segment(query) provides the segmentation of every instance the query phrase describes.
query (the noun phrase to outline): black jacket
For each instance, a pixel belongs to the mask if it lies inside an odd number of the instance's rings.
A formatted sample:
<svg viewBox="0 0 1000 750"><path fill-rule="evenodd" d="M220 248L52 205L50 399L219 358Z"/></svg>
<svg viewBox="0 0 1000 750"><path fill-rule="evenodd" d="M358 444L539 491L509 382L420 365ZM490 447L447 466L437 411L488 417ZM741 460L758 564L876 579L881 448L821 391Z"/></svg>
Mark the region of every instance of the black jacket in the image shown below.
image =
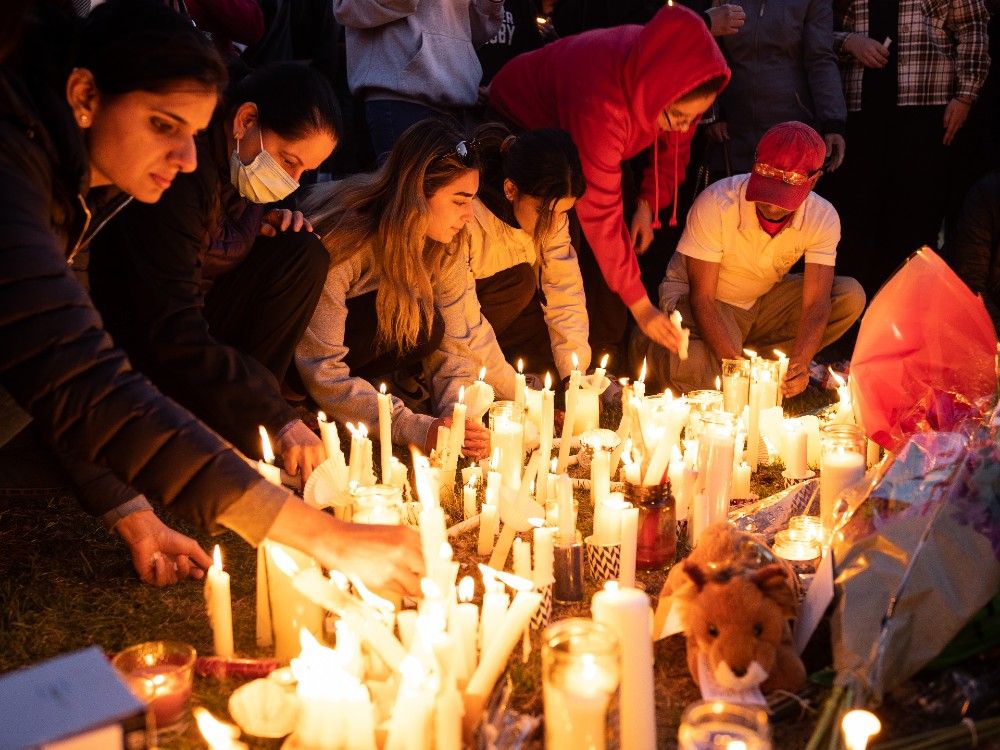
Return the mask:
<svg viewBox="0 0 1000 750"><path fill-rule="evenodd" d="M229 184L225 133L217 120L199 141L197 171L179 175L157 204L131 203L95 237L90 247L90 282L93 299L115 341L124 348L138 370L248 455L261 457L258 425L264 425L273 436L297 416L280 395L279 384L269 371L254 358L213 338L204 315L205 261L217 275L239 261L252 243L259 223L259 212L236 195L237 209L254 214L241 236L228 240L219 234L234 215L233 194ZM232 262L221 256L227 253L237 256ZM209 245L220 252L209 255Z"/></svg>
<svg viewBox="0 0 1000 750"><path fill-rule="evenodd" d="M966 197L954 242L950 249L958 276L975 292L982 296L996 328L1000 332L1000 172L994 172L986 176L973 186Z"/></svg>
<svg viewBox="0 0 1000 750"><path fill-rule="evenodd" d="M170 504L177 512L205 529L216 530L215 519L233 502L260 492L261 478L226 442L161 393L131 367L124 353L115 347L83 287L66 264L88 222L84 200L89 172L85 148L59 89L32 88L7 65L0 65L0 383L33 418L54 447L71 458L106 465L125 483L135 486L149 497Z"/></svg>

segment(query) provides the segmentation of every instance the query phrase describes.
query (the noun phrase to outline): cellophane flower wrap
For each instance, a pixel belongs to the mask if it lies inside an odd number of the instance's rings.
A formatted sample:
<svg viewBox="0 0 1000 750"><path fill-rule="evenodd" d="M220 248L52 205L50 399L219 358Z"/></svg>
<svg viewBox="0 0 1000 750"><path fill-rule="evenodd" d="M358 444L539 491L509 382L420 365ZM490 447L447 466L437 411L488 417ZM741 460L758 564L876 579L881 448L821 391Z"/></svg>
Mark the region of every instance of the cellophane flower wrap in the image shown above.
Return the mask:
<svg viewBox="0 0 1000 750"><path fill-rule="evenodd" d="M884 693L929 663L1000 588L1000 417L994 406L996 337L984 306L930 250L917 252L876 297L863 321L851 370L856 412L869 435L894 452L863 485L845 495L852 511L834 541L836 600L832 621L833 655L839 683L851 686L867 703L878 704Z"/></svg>

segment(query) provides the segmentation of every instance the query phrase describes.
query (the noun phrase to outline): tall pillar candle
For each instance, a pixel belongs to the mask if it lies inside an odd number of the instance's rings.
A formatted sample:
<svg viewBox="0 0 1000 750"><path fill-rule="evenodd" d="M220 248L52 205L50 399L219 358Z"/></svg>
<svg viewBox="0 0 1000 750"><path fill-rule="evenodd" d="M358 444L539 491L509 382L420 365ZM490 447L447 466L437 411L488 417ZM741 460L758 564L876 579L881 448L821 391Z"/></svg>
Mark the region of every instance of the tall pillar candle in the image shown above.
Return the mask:
<svg viewBox="0 0 1000 750"><path fill-rule="evenodd" d="M389 484L392 477L391 459L392 455L391 416L392 403L391 398L386 392L386 384L382 382L377 397L379 428L381 480L383 484Z"/></svg>
<svg viewBox="0 0 1000 750"><path fill-rule="evenodd" d="M608 496L610 489L610 453L602 448L596 448L593 453L591 460L591 499L595 506Z"/></svg>
<svg viewBox="0 0 1000 750"><path fill-rule="evenodd" d="M578 436L587 431L599 428L599 391L594 388L579 388L575 393L575 411L573 431L573 436Z"/></svg>
<svg viewBox="0 0 1000 750"><path fill-rule="evenodd" d="M620 645L621 661L620 726L620 750L656 750L656 728L653 677L653 649L650 625L650 603L646 592L633 588L621 588L616 581L607 582L603 590L596 593L592 600L592 616L595 621L606 625L616 633Z"/></svg>
<svg viewBox="0 0 1000 750"><path fill-rule="evenodd" d="M636 555L638 536L638 530L639 508L629 507L622 510L620 526L621 530L621 545L619 582L622 587L631 587L635 586Z"/></svg>
<svg viewBox="0 0 1000 750"><path fill-rule="evenodd" d="M479 626L479 607L471 601L474 594L474 580L466 575L458 584L458 604L452 608L450 613L449 630L455 634L463 652L463 668L459 678L460 683L464 685L476 667L477 661L477 642Z"/></svg>
<svg viewBox="0 0 1000 750"><path fill-rule="evenodd" d="M542 466L548 466L551 456L554 425L554 394L551 389L551 376L546 372L544 387L541 393L541 416L539 446L539 452L541 456ZM536 485L536 500L540 505L544 505L548 497L548 483L540 480Z"/></svg>
<svg viewBox="0 0 1000 750"><path fill-rule="evenodd" d="M577 368L577 358L574 351L573 356L574 367L571 371L569 382L566 392L564 420L558 456L558 473L566 471L568 464L571 441L573 435L577 395L581 373Z"/></svg>
<svg viewBox="0 0 1000 750"><path fill-rule="evenodd" d="M554 576L554 543L556 528L543 526L533 529L533 578L536 588L540 589L550 584Z"/></svg>
<svg viewBox="0 0 1000 750"><path fill-rule="evenodd" d="M526 379L523 373L523 360L519 358L517 362L517 371L515 374L515 388L514 401L526 407Z"/></svg>
<svg viewBox="0 0 1000 750"><path fill-rule="evenodd" d="M328 420L326 414L322 411L318 411L317 418L321 437L327 458L331 458L338 454L343 461L343 453L341 449L339 435L335 422Z"/></svg>
<svg viewBox="0 0 1000 750"><path fill-rule="evenodd" d="M781 407L783 400L783 391L782 389L789 364L788 356L776 348L773 352L778 359L778 366L779 364L776 398L776 405Z"/></svg>
<svg viewBox="0 0 1000 750"><path fill-rule="evenodd" d="M222 566L220 547L216 544L213 555L213 563L208 570L205 585L205 596L208 614L212 629L215 655L224 658L230 658L234 655L230 577L229 573L225 572Z"/></svg>
<svg viewBox="0 0 1000 750"><path fill-rule="evenodd" d="M447 487L454 487L454 476L457 470L457 462L463 447L465 435L465 426L467 407L464 401L464 385L460 390L458 402L453 405L452 422L448 452L448 460L443 480Z"/></svg>
<svg viewBox="0 0 1000 750"><path fill-rule="evenodd" d="M513 543L513 571L515 575L527 579L532 579L531 549L531 545L520 538L516 538Z"/></svg>
<svg viewBox="0 0 1000 750"><path fill-rule="evenodd" d="M783 427L783 455L786 468L786 474L789 478L796 479L807 477L809 472L808 465L808 436L801 419L785 419Z"/></svg>
<svg viewBox="0 0 1000 750"><path fill-rule="evenodd" d="M820 513L824 528L830 532L834 526L834 509L836 501L845 490L857 483L864 477L866 469L866 459L862 442L860 446L854 447L849 445L833 444L828 436L824 435L820 472ZM864 440L863 434L858 439L859 443Z"/></svg>

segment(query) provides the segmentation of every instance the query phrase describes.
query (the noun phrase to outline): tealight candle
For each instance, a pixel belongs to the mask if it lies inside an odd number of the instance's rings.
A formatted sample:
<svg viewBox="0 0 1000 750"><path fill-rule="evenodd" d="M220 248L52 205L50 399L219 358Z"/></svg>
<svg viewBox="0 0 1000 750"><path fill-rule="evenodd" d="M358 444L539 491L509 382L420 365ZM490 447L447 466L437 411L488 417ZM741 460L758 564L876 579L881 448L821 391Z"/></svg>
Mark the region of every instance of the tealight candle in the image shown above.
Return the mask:
<svg viewBox="0 0 1000 750"><path fill-rule="evenodd" d="M847 712L842 719L841 726L847 750L866 750L869 740L881 731L881 723L877 716L866 710L856 709Z"/></svg>

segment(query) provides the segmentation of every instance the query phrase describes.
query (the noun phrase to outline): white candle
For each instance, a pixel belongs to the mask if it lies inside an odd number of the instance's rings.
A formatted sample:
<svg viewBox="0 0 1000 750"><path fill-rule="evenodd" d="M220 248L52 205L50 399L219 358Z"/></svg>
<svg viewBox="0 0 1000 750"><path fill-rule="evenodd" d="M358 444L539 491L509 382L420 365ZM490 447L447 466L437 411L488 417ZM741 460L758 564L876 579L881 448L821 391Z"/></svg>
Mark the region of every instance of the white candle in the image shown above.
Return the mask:
<svg viewBox="0 0 1000 750"><path fill-rule="evenodd" d="M557 472L561 473L565 471L568 465L571 440L573 434L577 399L581 374L578 368L578 359L575 352L572 355L573 367L571 371L570 378L565 397L565 410L563 427L558 456L559 460Z"/></svg>
<svg viewBox="0 0 1000 750"><path fill-rule="evenodd" d="M633 385L632 397L635 398L641 399L645 397L645 379L647 372L647 364L646 359L644 356L639 376Z"/></svg>
<svg viewBox="0 0 1000 750"><path fill-rule="evenodd" d="M573 511L573 504L572 481L568 475L564 473L559 475L558 484L559 529L558 536L558 545L567 546L574 544L576 539L575 521Z"/></svg>
<svg viewBox="0 0 1000 750"><path fill-rule="evenodd" d="M463 485L463 517L467 519L471 518L477 514L477 487L471 480L470 483Z"/></svg>
<svg viewBox="0 0 1000 750"><path fill-rule="evenodd" d="M487 555L491 554L494 544L496 532L496 527L498 519L498 508L496 505L484 502L480 511L480 522L478 542L478 547L477 551L479 555Z"/></svg>
<svg viewBox="0 0 1000 750"><path fill-rule="evenodd" d="M773 401L775 397L775 385L771 379L771 374L769 370L759 370L757 381L751 380L750 388L748 436L747 448L749 462L752 471L756 471L759 457L760 433L760 415L762 410L774 405Z"/></svg>
<svg viewBox="0 0 1000 750"><path fill-rule="evenodd" d="M610 493L610 453L602 448L595 448L591 460L591 499L595 507Z"/></svg>
<svg viewBox="0 0 1000 750"><path fill-rule="evenodd" d="M575 392L576 407L574 419L573 435L577 436L589 430L599 428L599 392L592 388L580 388Z"/></svg>
<svg viewBox="0 0 1000 750"><path fill-rule="evenodd" d="M663 426L652 452L648 467L643 478L643 484L648 487L662 483L674 447L679 444L680 434L690 413L690 406L685 399L670 400L665 410L665 415L660 415Z"/></svg>
<svg viewBox="0 0 1000 750"><path fill-rule="evenodd" d="M881 455L881 448L879 444L868 438L866 445L866 463L869 468L879 462Z"/></svg>
<svg viewBox="0 0 1000 750"><path fill-rule="evenodd" d="M554 578L554 543L556 528L544 526L533 529L533 578L536 588L541 589L553 582Z"/></svg>
<svg viewBox="0 0 1000 750"><path fill-rule="evenodd" d="M545 750L606 750L606 725L608 705L617 685L616 676L608 673L591 654L584 654L579 660L575 660L560 678L561 686L557 687L546 681L543 685L543 698L545 718Z"/></svg>
<svg viewBox="0 0 1000 750"><path fill-rule="evenodd" d="M540 594L532 591L519 591L516 595L493 639L485 646L479 663L466 688L466 726L470 728L478 724L487 699L492 691L496 681L507 664L511 653L540 605L542 598ZM647 634L649 629L647 620Z"/></svg>
<svg viewBox="0 0 1000 750"><path fill-rule="evenodd" d="M458 603L451 609L449 629L456 637L461 648L463 657L462 662L463 667L458 677L460 684L464 685L476 667L477 661L477 641L479 626L479 608L471 601L474 593L474 580L469 576L465 576L458 584Z"/></svg>
<svg viewBox="0 0 1000 750"><path fill-rule="evenodd" d="M263 425L259 425L258 430L261 438L262 452L263 459L257 462L257 468L259 473L269 482L277 486L282 486L280 468L273 465L274 459L275 458L269 437L266 429Z"/></svg>
<svg viewBox="0 0 1000 750"><path fill-rule="evenodd" d="M326 414L322 411L318 411L317 416L321 437L323 443L327 458L333 458L336 454L343 460L343 453L341 449L339 436L335 421L328 421Z"/></svg>
<svg viewBox="0 0 1000 750"><path fill-rule="evenodd" d="M464 385L460 390L458 402L453 406L452 423L450 430L450 436L444 480L447 486L452 487L454 483L454 476L457 469L457 462L464 444L467 407L464 401Z"/></svg>
<svg viewBox="0 0 1000 750"><path fill-rule="evenodd" d="M595 370L596 379L599 383L606 375L606 370L609 359L609 354L605 353L602 357L600 361L599 365Z"/></svg>
<svg viewBox="0 0 1000 750"><path fill-rule="evenodd" d="M517 371L515 375L515 388L514 401L522 405L526 405L526 379L523 373L523 360L519 358L517 362Z"/></svg>
<svg viewBox="0 0 1000 750"><path fill-rule="evenodd" d="M443 464L445 460L450 438L451 429L449 427L441 425L438 429L436 437L435 453Z"/></svg>
<svg viewBox="0 0 1000 750"><path fill-rule="evenodd" d="M480 652L484 652L495 638L509 606L510 599L501 583L484 575L483 579L484 591L479 633L479 644Z"/></svg>
<svg viewBox="0 0 1000 750"><path fill-rule="evenodd" d="M366 449L366 442L368 445L367 450L370 450L370 442L367 436L367 428L364 424L360 423L355 427L351 422L345 425L351 434L351 439L348 481L361 483L364 468Z"/></svg>
<svg viewBox="0 0 1000 750"><path fill-rule="evenodd" d="M751 487L751 473L749 465L744 461L733 467L733 475L731 485L730 497L736 499L745 499L750 497Z"/></svg>
<svg viewBox="0 0 1000 750"><path fill-rule="evenodd" d="M378 395L377 393L378 405L379 437L380 443L380 464L382 483L388 483L392 475L391 463L392 453L391 420L391 413L392 405L391 398L386 392L386 384L382 382Z"/></svg>
<svg viewBox="0 0 1000 750"><path fill-rule="evenodd" d="M708 506L708 523L724 519L728 516L730 489L734 456L734 436L731 430L724 425L706 422L699 439L698 475L697 486L703 493Z"/></svg>
<svg viewBox="0 0 1000 750"><path fill-rule="evenodd" d="M513 543L513 573L521 578L532 579L531 550L531 545L520 538L516 538Z"/></svg>
<svg viewBox="0 0 1000 750"><path fill-rule="evenodd" d="M778 406L775 406L762 410L760 416L760 431L761 437L768 449L768 455L771 456L771 450L780 451L783 440L783 427L784 417L782 407Z"/></svg>
<svg viewBox="0 0 1000 750"><path fill-rule="evenodd" d="M266 578L267 601L262 604L269 609L273 631L276 660L286 662L298 654L301 648L300 631L303 627L318 639L322 636L324 614L322 608L294 586L293 579L303 571L312 569L319 573L319 566L312 558L294 549L268 540L263 543L266 568L263 572L258 569L258 576L263 574Z"/></svg>
<svg viewBox="0 0 1000 750"><path fill-rule="evenodd" d="M783 426L783 459L786 466L786 475L793 479L804 478L808 473L808 435L801 419L785 419Z"/></svg>
<svg viewBox="0 0 1000 750"><path fill-rule="evenodd" d="M503 486L515 491L520 487L521 475L524 459L524 450L523 443L524 429L522 424L505 416L499 416L495 419L492 440L492 445L495 450L499 450L500 462L499 468Z"/></svg>
<svg viewBox="0 0 1000 750"><path fill-rule="evenodd" d="M637 541L639 508L630 507L623 510L621 516L621 545L619 582L622 587L633 587L635 583Z"/></svg>
<svg viewBox="0 0 1000 750"><path fill-rule="evenodd" d="M595 509L594 524L594 543L601 546L617 545L621 543L621 524L622 514L625 509L632 506L625 502L622 493L610 493L608 497L601 501Z"/></svg>
<svg viewBox="0 0 1000 750"><path fill-rule="evenodd" d="M774 349L773 353L778 357L779 367L778 386L776 394L776 405L781 406L783 399L783 393L782 389L789 365L788 356L778 349Z"/></svg>
<svg viewBox="0 0 1000 750"><path fill-rule="evenodd" d="M554 394L551 389L551 375L546 372L543 390L541 392L541 418L539 451L543 465L547 465L551 457L554 425ZM547 482L536 482L536 501L543 506L547 499Z"/></svg>
<svg viewBox="0 0 1000 750"><path fill-rule="evenodd" d="M407 656L401 665L401 683L391 715L384 750L424 750L432 745L432 720L434 692L428 689L429 678L420 662L412 656Z"/></svg>
<svg viewBox="0 0 1000 750"><path fill-rule="evenodd" d="M620 647L621 677L620 708L620 750L656 750L655 703L653 689L653 653L651 632L649 599L645 592L634 588L621 588L616 581L605 583L604 590L596 592L592 600L592 615L594 620L610 627L617 634Z"/></svg>
<svg viewBox="0 0 1000 750"><path fill-rule="evenodd" d="M841 493L861 480L864 476L866 468L865 455L847 450L835 452L827 451L822 455L820 477L820 496L821 518L826 529L832 529L834 504Z"/></svg>
<svg viewBox="0 0 1000 750"><path fill-rule="evenodd" d="M213 563L208 570L204 590L209 620L212 628L214 652L218 657L230 658L234 655L230 574L223 570L220 547L216 544L213 555Z"/></svg>
<svg viewBox="0 0 1000 750"><path fill-rule="evenodd" d="M682 314L676 309L670 314L670 321L680 330L680 341L678 345L678 356L681 361L685 361L688 357L690 330L682 327Z"/></svg>

